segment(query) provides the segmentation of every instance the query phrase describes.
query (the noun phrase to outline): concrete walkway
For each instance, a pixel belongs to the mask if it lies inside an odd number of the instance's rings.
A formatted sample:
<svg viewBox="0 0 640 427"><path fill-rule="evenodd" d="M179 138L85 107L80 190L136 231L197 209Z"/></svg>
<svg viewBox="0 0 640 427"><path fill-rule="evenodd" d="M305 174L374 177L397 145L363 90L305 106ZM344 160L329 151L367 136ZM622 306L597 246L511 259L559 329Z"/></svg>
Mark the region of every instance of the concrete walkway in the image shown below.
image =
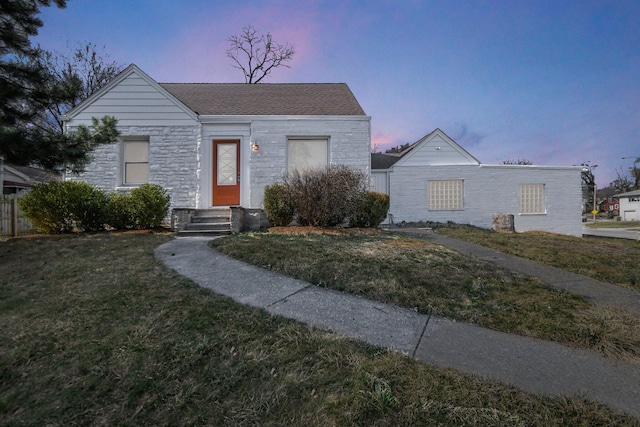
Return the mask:
<svg viewBox="0 0 640 427"><path fill-rule="evenodd" d="M587 277L518 257L499 252L482 246L435 233L429 229L409 228L394 228L393 232L401 233L425 239L437 244L445 246L495 264L510 271L537 278L549 286L581 295L593 303L621 308L640 316L640 293L627 288L598 281Z"/></svg>
<svg viewBox="0 0 640 427"><path fill-rule="evenodd" d="M585 226L582 230L583 237L602 237L623 239L636 240L640 240L640 228L637 227L633 228L591 228Z"/></svg>
<svg viewBox="0 0 640 427"><path fill-rule="evenodd" d="M640 365L609 360L595 353L541 340L503 333L438 317L419 314L413 311L322 288L229 258L208 247L209 238L175 238L156 249L156 257L180 274L191 279L197 284L245 304L265 309L269 313L287 317L375 345L399 351L424 362L510 383L526 391L548 395L580 395L636 416L640 418ZM574 282L571 287L580 287Z"/></svg>

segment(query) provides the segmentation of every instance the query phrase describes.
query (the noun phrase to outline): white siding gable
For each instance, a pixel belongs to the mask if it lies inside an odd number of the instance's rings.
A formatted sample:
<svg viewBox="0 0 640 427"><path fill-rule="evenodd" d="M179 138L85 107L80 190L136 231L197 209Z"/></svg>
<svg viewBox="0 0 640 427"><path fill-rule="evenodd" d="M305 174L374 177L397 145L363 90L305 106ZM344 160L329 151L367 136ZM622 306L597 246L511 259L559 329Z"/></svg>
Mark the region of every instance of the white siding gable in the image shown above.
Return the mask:
<svg viewBox="0 0 640 427"><path fill-rule="evenodd" d="M106 115L113 116L118 119L118 126L152 126L161 125L170 126L193 125L197 119L196 114L171 95L141 70L132 64L119 75L110 83L67 114L67 126L74 127L81 124L90 125L93 117L100 118Z"/></svg>
<svg viewBox="0 0 640 427"><path fill-rule="evenodd" d="M479 161L470 154L459 145L440 130L437 129L416 143L414 147L395 164L394 167L403 166L449 165L478 165Z"/></svg>

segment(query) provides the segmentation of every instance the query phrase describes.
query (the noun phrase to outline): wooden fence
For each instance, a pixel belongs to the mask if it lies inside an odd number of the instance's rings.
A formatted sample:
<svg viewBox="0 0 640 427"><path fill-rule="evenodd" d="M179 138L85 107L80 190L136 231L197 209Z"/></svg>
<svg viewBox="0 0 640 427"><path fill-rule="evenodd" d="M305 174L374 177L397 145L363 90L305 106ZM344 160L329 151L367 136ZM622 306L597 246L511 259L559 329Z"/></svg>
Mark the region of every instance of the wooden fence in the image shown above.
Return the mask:
<svg viewBox="0 0 640 427"><path fill-rule="evenodd" d="M23 215L18 204L18 200L26 195L26 193L19 193L17 194L0 195L0 238L15 237L23 235L34 234L35 232L32 225Z"/></svg>

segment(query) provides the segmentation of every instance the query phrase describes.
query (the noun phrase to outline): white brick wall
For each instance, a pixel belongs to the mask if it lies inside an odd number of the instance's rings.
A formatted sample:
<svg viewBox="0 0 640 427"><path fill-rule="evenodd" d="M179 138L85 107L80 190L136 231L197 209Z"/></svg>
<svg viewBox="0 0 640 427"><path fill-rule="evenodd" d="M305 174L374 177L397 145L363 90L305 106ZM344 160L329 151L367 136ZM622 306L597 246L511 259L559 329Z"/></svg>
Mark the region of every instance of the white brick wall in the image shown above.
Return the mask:
<svg viewBox="0 0 640 427"><path fill-rule="evenodd" d="M252 122L251 131L251 139L260 146L260 151L251 154L250 165L251 170L250 183L251 192L249 200L252 208L261 208L263 203L264 187L280 180L287 172L287 142L290 137L328 137L330 143L329 148L329 164L344 165L359 169L369 174L370 170L370 122L368 117L351 118L330 118L274 120L256 120Z"/></svg>
<svg viewBox="0 0 640 427"><path fill-rule="evenodd" d="M564 234L581 235L581 173L579 168L483 166L395 166L389 175L390 183L390 210L394 223L405 221L420 221L453 222L491 228L494 213L513 214L516 231L538 230ZM464 179L464 209L453 211L428 211L427 206L427 182L431 179ZM546 214L534 215L518 215L518 192L519 184L535 184L545 184Z"/></svg>

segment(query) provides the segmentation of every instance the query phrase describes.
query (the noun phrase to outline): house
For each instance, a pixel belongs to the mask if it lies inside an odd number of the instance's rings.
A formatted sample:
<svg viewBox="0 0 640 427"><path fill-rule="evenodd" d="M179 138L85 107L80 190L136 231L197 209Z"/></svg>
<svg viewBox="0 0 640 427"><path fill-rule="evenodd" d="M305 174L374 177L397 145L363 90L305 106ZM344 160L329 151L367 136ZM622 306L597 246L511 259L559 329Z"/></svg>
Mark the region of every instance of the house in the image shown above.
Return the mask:
<svg viewBox="0 0 640 427"><path fill-rule="evenodd" d="M494 228L494 221L512 220L515 232L535 230L581 236L581 167L570 166L484 165L438 128L399 153L395 154L372 153L372 182L375 190L390 195L390 207L387 223L429 221L469 224L485 228Z"/></svg>
<svg viewBox="0 0 640 427"><path fill-rule="evenodd" d="M262 211L264 186L274 183L290 171L333 165L344 165L370 173L370 117L366 115L348 86L344 83L300 84L158 83L133 63L104 87L68 113L65 118L65 128L69 131L82 124L90 126L92 117L115 116L121 136L116 144L100 146L94 153L94 160L80 176L70 179L79 179L112 191L124 191L146 182L162 185L170 195L175 229L183 229L201 209L222 208L231 210L235 229L258 228L263 221Z"/></svg>
<svg viewBox="0 0 640 427"><path fill-rule="evenodd" d="M640 190L635 190L629 192L621 193L616 195L619 201L620 205L620 216L622 221L640 221Z"/></svg>
<svg viewBox="0 0 640 427"><path fill-rule="evenodd" d="M615 197L609 196L600 202L599 207L599 211L604 214L606 214L610 217L618 216L620 209L619 200Z"/></svg>
<svg viewBox="0 0 640 427"><path fill-rule="evenodd" d="M7 164L0 159L0 188L2 191L0 194L14 194L29 189L36 184L59 180L59 175L37 168L29 166L18 166Z"/></svg>

